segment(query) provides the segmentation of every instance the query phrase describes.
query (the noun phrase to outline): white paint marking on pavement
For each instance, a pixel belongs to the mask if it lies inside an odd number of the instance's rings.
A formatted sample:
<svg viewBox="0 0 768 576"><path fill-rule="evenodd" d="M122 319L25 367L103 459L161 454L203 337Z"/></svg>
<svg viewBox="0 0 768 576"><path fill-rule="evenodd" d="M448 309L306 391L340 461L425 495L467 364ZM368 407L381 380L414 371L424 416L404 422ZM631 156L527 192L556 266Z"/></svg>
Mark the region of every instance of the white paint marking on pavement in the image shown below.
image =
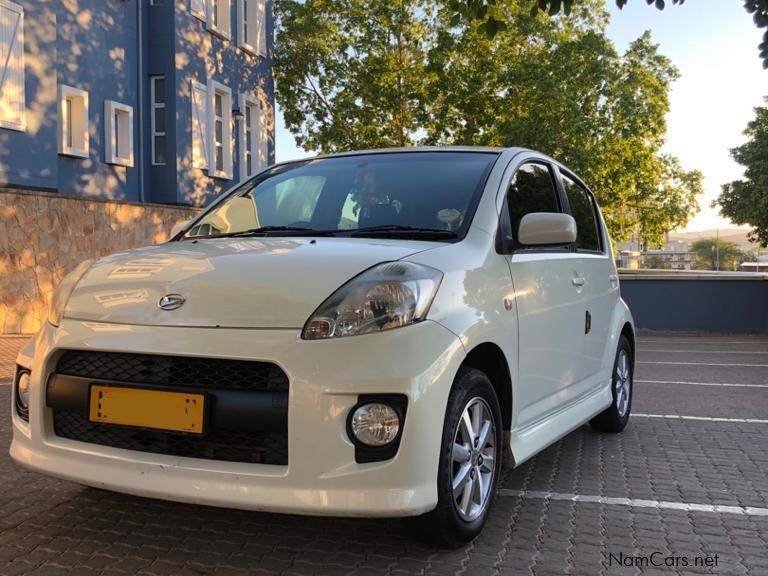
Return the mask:
<svg viewBox="0 0 768 576"><path fill-rule="evenodd" d="M755 367L768 368L768 364L754 364L732 363L711 363L693 362L651 361L636 361L636 364L674 365L708 366L725 367Z"/></svg>
<svg viewBox="0 0 768 576"><path fill-rule="evenodd" d="M677 381L642 380L636 379L634 381L638 383L659 384L693 385L698 386L729 387L765 388L768 388L768 384L757 384L735 383L719 383L715 382L711 383L703 382Z"/></svg>
<svg viewBox="0 0 768 576"><path fill-rule="evenodd" d="M631 417L646 418L673 419L682 420L691 420L717 422L747 423L758 424L768 424L768 420L764 419L742 419L715 417L693 416L684 415L664 414L655 414L633 413L632 412Z"/></svg>
<svg viewBox="0 0 768 576"><path fill-rule="evenodd" d="M538 499L560 501L565 501L644 508L666 509L690 512L702 512L751 516L768 516L768 508L716 505L628 498L587 495L580 495L564 493L517 490L508 489L501 489L497 492L500 496L511 497L518 497L526 499Z"/></svg>
<svg viewBox="0 0 768 576"><path fill-rule="evenodd" d="M660 349L646 349L638 348L638 352L647 353L683 353L706 354L726 354L759 355L768 355L768 351L735 351L713 350L682 350L666 349L668 350Z"/></svg>
<svg viewBox="0 0 768 576"><path fill-rule="evenodd" d="M716 339L686 340L680 340L673 338L664 339L658 338L647 339L645 338L638 338L637 342L642 345L646 345L658 342L670 342L678 344L705 344L712 345L716 344L731 345L743 345L747 344L758 345L768 345L768 340L761 339L749 340L738 340Z"/></svg>

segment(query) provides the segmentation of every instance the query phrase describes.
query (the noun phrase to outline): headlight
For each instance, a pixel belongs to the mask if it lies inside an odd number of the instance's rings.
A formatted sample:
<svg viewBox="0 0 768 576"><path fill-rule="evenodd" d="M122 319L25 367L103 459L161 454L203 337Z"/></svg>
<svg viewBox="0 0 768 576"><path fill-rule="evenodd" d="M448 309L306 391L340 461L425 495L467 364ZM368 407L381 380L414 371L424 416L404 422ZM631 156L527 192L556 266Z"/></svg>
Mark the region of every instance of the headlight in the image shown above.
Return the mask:
<svg viewBox="0 0 768 576"><path fill-rule="evenodd" d="M350 428L355 440L367 446L376 447L386 446L396 439L400 430L400 416L391 406L381 403L370 403L358 406L352 414L350 422Z"/></svg>
<svg viewBox="0 0 768 576"><path fill-rule="evenodd" d="M67 302L78 283L90 267L93 262L92 260L86 260L80 264L71 272L65 276L53 294L49 308L48 321L52 325L58 327L61 322Z"/></svg>
<svg viewBox="0 0 768 576"><path fill-rule="evenodd" d="M409 325L425 319L442 278L442 272L429 267L408 262L388 262L376 266L364 272L341 287L319 307L306 323L301 337L307 340L349 336L377 332Z"/></svg>

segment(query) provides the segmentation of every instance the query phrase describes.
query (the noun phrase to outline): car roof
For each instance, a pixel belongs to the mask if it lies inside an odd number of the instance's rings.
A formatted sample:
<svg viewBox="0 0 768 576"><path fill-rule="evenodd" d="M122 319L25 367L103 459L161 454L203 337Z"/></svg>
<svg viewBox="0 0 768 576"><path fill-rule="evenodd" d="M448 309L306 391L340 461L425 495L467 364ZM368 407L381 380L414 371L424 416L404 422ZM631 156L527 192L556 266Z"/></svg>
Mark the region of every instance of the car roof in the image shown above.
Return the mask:
<svg viewBox="0 0 768 576"><path fill-rule="evenodd" d="M330 158L363 155L371 155L395 153L444 152L469 152L492 153L499 154L506 151L523 151L523 148L488 147L477 146L421 146L417 147L400 147L373 149L356 150L323 154L312 156L309 155L303 158L298 158L277 163L278 164L288 164L294 162Z"/></svg>
<svg viewBox="0 0 768 576"><path fill-rule="evenodd" d="M399 147L375 149L369 149L340 152L310 156L279 162L275 166L328 158L397 153L442 152L494 153L498 155L507 152L513 157L520 153L530 154L536 158L550 162L571 173L569 168L557 160L542 152L522 147L495 147L473 146L420 146L418 147Z"/></svg>

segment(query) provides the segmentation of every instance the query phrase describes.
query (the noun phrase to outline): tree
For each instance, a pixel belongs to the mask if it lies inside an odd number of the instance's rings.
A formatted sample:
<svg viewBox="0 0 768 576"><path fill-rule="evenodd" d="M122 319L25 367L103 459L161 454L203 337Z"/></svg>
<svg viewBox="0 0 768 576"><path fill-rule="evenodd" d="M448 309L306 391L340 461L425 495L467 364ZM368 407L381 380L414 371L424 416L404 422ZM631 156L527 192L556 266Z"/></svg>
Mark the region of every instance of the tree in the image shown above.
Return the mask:
<svg viewBox="0 0 768 576"><path fill-rule="evenodd" d="M763 247L768 246L768 107L756 107L755 118L749 122L744 134L749 139L744 144L731 150L731 157L744 167L744 178L723 185L721 193L717 200L713 203L713 207L719 206L721 214L731 219L734 223L752 225L753 229L749 236L751 241L757 242Z"/></svg>
<svg viewBox="0 0 768 576"><path fill-rule="evenodd" d="M447 0L447 4L451 11L452 20L457 23L462 20L469 21L476 20L480 22L484 32L490 37L505 28L505 23L496 16L493 9L496 5L498 0ZM531 13L546 12L553 16L563 11L566 15L570 14L574 7L585 2L583 0L529 0ZM745 9L748 13L753 15L753 21L758 28L768 28L768 0L742 0ZM760 57L763 61L763 67L768 69L768 29L763 36L763 41L758 45ZM666 5L665 0L645 0L648 5L653 5L660 10L664 9ZM617 6L622 9L630 0L615 0ZM672 4L683 4L685 0L671 0Z"/></svg>
<svg viewBox="0 0 768 576"><path fill-rule="evenodd" d="M643 268L648 269L669 269L670 266L661 255L655 254L649 255L644 255L642 260Z"/></svg>
<svg viewBox="0 0 768 576"><path fill-rule="evenodd" d="M278 23L274 68L278 86L277 99L283 109L286 126L295 136L298 144L307 149L322 151L411 145L423 121L422 114L426 85L424 39L432 35L431 18L434 7L429 0L398 0L392 3L373 0L280 0L277 5Z"/></svg>
<svg viewBox="0 0 768 576"><path fill-rule="evenodd" d="M694 269L703 270L737 270L740 263L744 261L745 255L736 243L725 241L719 241L715 238L698 239L692 246L691 251L696 254L697 259L693 266Z"/></svg>
<svg viewBox="0 0 768 576"><path fill-rule="evenodd" d="M456 23L449 8L436 0L401 0L392 4L371 0L282 0L279 5L275 65L278 101L285 112L286 125L303 147L325 152L347 149L425 144L456 144L527 147L542 150L567 164L590 184L600 201L612 234L619 241L640 230L646 243L659 243L666 231L686 224L697 208L695 197L701 190L701 174L684 171L674 157L660 154L664 138L669 86L678 73L645 34L635 42L620 56L604 33L608 20L599 0L582 0L570 17L547 18L532 13L517 0L498 0L492 11L506 24L491 38L481 22Z"/></svg>

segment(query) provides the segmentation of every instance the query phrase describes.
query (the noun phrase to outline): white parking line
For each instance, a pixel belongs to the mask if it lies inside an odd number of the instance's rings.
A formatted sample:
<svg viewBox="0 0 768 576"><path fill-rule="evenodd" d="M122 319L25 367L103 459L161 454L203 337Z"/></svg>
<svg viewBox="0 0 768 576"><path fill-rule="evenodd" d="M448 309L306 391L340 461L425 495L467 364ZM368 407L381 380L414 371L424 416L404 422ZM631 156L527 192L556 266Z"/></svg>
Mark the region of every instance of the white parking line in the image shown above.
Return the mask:
<svg viewBox="0 0 768 576"><path fill-rule="evenodd" d="M706 354L725 354L768 355L768 351L736 351L714 350L693 350L685 349L687 350L663 349L648 349L638 348L638 352L661 353L683 353Z"/></svg>
<svg viewBox="0 0 768 576"><path fill-rule="evenodd" d="M640 380L635 378L635 382L639 383L658 384L671 384L688 385L701 386L724 387L736 387L759 388L768 388L768 384L756 384L734 383L713 383L701 382L679 381Z"/></svg>
<svg viewBox="0 0 768 576"><path fill-rule="evenodd" d="M768 344L768 339L761 338L757 338L749 340L730 340L722 338L683 339L673 338L645 338L641 337L637 339L637 343L672 342L683 344L699 344L748 344L763 345Z"/></svg>
<svg viewBox="0 0 768 576"><path fill-rule="evenodd" d="M768 420L764 419L743 419L714 417L692 416L685 415L663 414L655 414L633 413L632 412L631 417L646 418L671 419L682 420L691 420L717 422L745 423L760 424L768 424Z"/></svg>
<svg viewBox="0 0 768 576"><path fill-rule="evenodd" d="M567 501L644 508L675 510L689 512L701 512L755 516L768 516L768 508L733 506L702 504L680 502L610 497L587 495L580 495L563 493L518 490L506 489L501 489L497 492L500 496L561 501Z"/></svg>
<svg viewBox="0 0 768 576"><path fill-rule="evenodd" d="M710 363L694 362L650 361L636 361L636 364L674 365L681 365L704 366L731 367L755 367L768 368L768 364L754 364L732 363Z"/></svg>

